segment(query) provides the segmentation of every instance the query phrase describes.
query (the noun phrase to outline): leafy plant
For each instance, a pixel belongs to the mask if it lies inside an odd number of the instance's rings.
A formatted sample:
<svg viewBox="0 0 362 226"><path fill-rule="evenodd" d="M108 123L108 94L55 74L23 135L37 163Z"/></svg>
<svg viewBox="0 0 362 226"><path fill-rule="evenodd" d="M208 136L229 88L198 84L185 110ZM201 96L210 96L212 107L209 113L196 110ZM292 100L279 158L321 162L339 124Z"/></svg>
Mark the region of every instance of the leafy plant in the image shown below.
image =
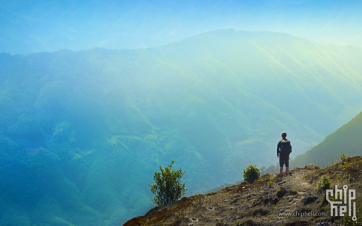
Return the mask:
<svg viewBox="0 0 362 226"><path fill-rule="evenodd" d="M326 175L323 175L320 179L317 184L317 189L322 190L330 189L331 187L331 182L330 178Z"/></svg>
<svg viewBox="0 0 362 226"><path fill-rule="evenodd" d="M273 183L270 179L267 183L268 187L271 187Z"/></svg>
<svg viewBox="0 0 362 226"><path fill-rule="evenodd" d="M260 173L261 173L259 169L254 165L250 165L245 169L244 170L243 175L243 179L248 182L251 183L252 183L260 177Z"/></svg>
<svg viewBox="0 0 362 226"><path fill-rule="evenodd" d="M340 158L343 162L345 160L349 157L345 152L344 154L343 150L341 150Z"/></svg>
<svg viewBox="0 0 362 226"><path fill-rule="evenodd" d="M149 185L151 191L154 195L153 199L150 200L158 206L168 206L170 205L180 198L185 195L187 189L185 189L185 182L183 185L180 181L185 172L182 171L182 169L177 170L172 168L174 161L168 166L164 168L160 167L161 172L155 172L154 177L155 182L153 185Z"/></svg>

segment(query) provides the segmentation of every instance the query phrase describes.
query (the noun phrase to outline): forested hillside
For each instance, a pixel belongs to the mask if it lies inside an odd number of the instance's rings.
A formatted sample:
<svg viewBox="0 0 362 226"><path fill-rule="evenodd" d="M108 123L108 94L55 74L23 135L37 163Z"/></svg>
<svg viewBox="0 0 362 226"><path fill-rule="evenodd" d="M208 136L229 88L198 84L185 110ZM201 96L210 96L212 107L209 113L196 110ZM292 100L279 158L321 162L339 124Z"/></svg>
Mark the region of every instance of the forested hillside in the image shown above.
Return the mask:
<svg viewBox="0 0 362 226"><path fill-rule="evenodd" d="M140 50L115 50L95 49L76 52L65 50L56 52L21 55L0 54L0 201L0 206L7 214L1 218L1 223L15 222L19 225L33 225L41 223L60 225L109 225L120 224L134 216L142 214L151 207L149 186L153 181L153 175L160 165L168 165L175 159L175 168L181 168L186 172L183 179L191 193L209 190L216 185L242 180L242 169L251 163L260 166L276 165L276 146L282 131L286 131L293 144L292 158L310 149L362 110L362 48L354 46L339 47L317 43L284 34L260 32L256 33L227 30L218 30L180 41L163 47Z"/></svg>

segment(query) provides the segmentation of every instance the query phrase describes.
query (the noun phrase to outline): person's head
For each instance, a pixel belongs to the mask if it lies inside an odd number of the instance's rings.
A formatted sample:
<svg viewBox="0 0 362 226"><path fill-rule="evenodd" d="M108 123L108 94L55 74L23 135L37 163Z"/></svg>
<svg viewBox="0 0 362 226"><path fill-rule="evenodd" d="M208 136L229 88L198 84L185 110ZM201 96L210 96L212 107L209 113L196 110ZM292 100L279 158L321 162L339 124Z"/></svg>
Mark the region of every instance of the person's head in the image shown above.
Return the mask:
<svg viewBox="0 0 362 226"><path fill-rule="evenodd" d="M283 139L285 139L287 135L287 133L286 132L282 132L281 135Z"/></svg>

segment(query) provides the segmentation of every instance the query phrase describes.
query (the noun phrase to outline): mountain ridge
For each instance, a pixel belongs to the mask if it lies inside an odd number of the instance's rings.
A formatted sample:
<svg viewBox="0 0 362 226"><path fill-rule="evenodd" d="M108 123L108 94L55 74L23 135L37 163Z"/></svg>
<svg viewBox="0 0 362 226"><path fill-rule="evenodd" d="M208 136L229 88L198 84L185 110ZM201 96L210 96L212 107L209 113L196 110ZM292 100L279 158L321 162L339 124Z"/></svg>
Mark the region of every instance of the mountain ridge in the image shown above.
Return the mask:
<svg viewBox="0 0 362 226"><path fill-rule="evenodd" d="M189 1L185 2L149 1L129 1L121 3L115 0L104 2L91 1L75 2L62 2L58 1L50 2L20 0L15 2L0 1L0 18L2 22L2 36L0 52L25 53L68 48L76 50L88 49L94 47L123 48L142 48L152 46L158 46L215 29L231 27L240 30L260 31L266 30L291 34L325 42L339 44L351 43L361 46L359 23L361 18L359 14L362 5L358 1L330 2L325 1L316 3L312 1L295 2L285 1L257 1L249 2L227 1L212 1L207 4L203 2L196 3Z"/></svg>
<svg viewBox="0 0 362 226"><path fill-rule="evenodd" d="M291 163L296 166L300 166L307 161L313 164L324 165L329 165L332 158L332 162L339 157L342 151L346 154L350 156L355 156L360 154L362 150L360 147L362 147L362 143L357 134L362 131L362 112L357 115L357 116L330 135L325 138L325 140L305 153L293 159ZM321 156L329 156L327 161Z"/></svg>

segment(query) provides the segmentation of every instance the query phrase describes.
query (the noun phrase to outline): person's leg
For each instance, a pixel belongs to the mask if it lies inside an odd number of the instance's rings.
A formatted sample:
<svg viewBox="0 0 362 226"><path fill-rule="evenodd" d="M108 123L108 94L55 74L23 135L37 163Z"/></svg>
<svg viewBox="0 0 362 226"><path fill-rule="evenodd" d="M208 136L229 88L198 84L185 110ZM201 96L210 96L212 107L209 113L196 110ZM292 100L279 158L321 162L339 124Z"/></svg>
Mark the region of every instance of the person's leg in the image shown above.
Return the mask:
<svg viewBox="0 0 362 226"><path fill-rule="evenodd" d="M286 175L288 175L288 172L289 168L290 167L286 166Z"/></svg>
<svg viewBox="0 0 362 226"><path fill-rule="evenodd" d="M288 155L285 159L286 173L286 175L288 175L289 167L289 157Z"/></svg>
<svg viewBox="0 0 362 226"><path fill-rule="evenodd" d="M282 156L279 156L280 170L280 174L282 174L283 170L284 160Z"/></svg>

